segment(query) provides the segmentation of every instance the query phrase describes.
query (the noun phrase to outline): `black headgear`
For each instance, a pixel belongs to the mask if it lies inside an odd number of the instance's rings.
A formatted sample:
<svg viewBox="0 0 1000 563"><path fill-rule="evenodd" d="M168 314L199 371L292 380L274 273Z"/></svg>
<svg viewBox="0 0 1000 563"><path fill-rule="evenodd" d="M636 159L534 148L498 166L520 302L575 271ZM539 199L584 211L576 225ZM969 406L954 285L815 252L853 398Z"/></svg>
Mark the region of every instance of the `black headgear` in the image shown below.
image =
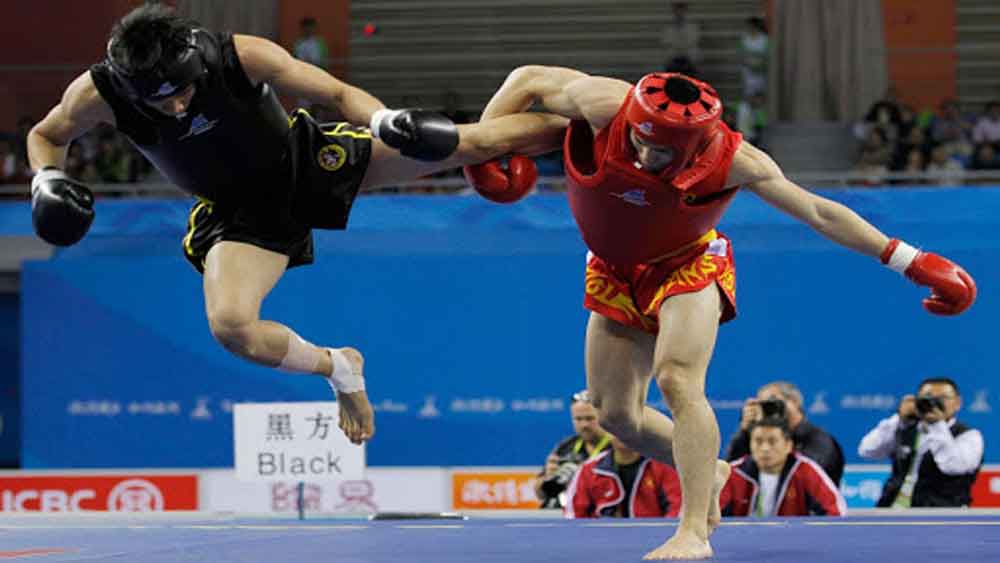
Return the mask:
<svg viewBox="0 0 1000 563"><path fill-rule="evenodd" d="M119 64L113 56L114 40L108 42L106 60L118 82L132 99L151 101L157 101L173 96L200 78L207 71L196 40L196 30L192 30L186 48L173 59L158 61L152 68L136 71L130 71Z"/></svg>

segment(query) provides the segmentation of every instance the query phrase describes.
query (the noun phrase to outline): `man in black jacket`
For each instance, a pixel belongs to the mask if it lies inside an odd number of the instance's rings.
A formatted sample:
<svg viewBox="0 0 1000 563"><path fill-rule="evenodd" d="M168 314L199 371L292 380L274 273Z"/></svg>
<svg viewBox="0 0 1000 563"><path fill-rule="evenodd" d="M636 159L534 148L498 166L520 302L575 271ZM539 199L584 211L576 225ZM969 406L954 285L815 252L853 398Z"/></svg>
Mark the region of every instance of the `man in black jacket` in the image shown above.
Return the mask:
<svg viewBox="0 0 1000 563"><path fill-rule="evenodd" d="M830 434L808 421L803 411L803 398L799 389L793 384L782 381L775 381L762 386L758 391L756 398L747 399L744 405L739 429L732 437L726 451L726 459L732 461L750 453L748 428L766 415L783 417L792 431L795 449L818 463L834 483L839 485L844 469L845 462L841 446Z"/></svg>
<svg viewBox="0 0 1000 563"><path fill-rule="evenodd" d="M558 443L546 458L545 466L538 475L535 486L535 491L540 503L540 508L563 508L565 504L566 490L573 477L583 463L598 456L602 452L611 447L611 437L597 422L598 414L590 399L588 391L584 390L573 394L570 408L574 433Z"/></svg>
<svg viewBox="0 0 1000 563"><path fill-rule="evenodd" d="M898 508L921 507L956 507L969 505L971 501L970 491L983 460L984 443L982 433L958 421L955 415L961 409L961 398L957 384L949 378L929 378L920 383L917 396L907 395L903 397L896 414L883 420L862 439L858 449L859 455L867 459L892 459L892 471L877 506Z"/></svg>

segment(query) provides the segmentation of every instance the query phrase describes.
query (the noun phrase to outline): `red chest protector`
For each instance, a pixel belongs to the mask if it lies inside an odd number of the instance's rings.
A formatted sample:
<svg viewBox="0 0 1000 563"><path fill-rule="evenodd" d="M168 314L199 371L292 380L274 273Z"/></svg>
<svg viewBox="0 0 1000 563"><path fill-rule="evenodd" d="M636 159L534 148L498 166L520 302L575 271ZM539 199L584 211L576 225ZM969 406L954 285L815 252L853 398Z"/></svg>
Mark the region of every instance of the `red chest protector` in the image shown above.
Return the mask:
<svg viewBox="0 0 1000 563"><path fill-rule="evenodd" d="M612 122L595 137L587 121L572 121L564 142L564 156L570 207L586 244L596 255L610 264L625 266L651 262L697 239L717 225L737 190L724 188L734 156L743 138L720 122L712 139L695 159L691 167L669 180L635 167L636 153L628 139L628 129L623 106Z"/></svg>

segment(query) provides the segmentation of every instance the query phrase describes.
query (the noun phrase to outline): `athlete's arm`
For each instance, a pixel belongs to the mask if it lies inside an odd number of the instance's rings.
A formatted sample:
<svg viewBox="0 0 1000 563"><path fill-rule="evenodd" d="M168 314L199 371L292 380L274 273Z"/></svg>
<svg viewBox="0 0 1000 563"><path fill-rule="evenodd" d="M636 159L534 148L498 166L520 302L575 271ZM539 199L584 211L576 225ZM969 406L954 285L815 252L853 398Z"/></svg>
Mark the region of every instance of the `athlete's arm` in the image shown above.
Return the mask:
<svg viewBox="0 0 1000 563"><path fill-rule="evenodd" d="M239 59L247 75L254 83L267 82L284 95L307 99L314 103L338 108L349 122L358 125L368 125L374 112L385 107L383 103L367 92L337 79L322 69L293 57L283 48L267 39L248 35L234 35L234 43Z"/></svg>
<svg viewBox="0 0 1000 563"><path fill-rule="evenodd" d="M744 185L770 204L805 223L834 242L880 260L884 264L917 284L931 289L931 295L923 300L924 307L931 313L943 315L956 315L966 310L975 300L977 289L973 278L955 263L936 254L922 251L898 239L890 239L876 228L845 206L809 192L788 180L774 161L760 150L747 143L743 143L734 159L727 186Z"/></svg>
<svg viewBox="0 0 1000 563"><path fill-rule="evenodd" d="M834 242L877 259L889 242L889 238L846 206L811 193L786 178L778 165L766 154L749 143L743 142L735 156L727 183L728 187L744 186L771 205L805 223Z"/></svg>
<svg viewBox="0 0 1000 563"><path fill-rule="evenodd" d="M37 171L47 166L62 168L65 162L68 147L72 140L88 131L102 122L115 125L113 111L100 95L88 71L77 77L66 89L60 102L38 123L31 129L27 136L27 149L29 162L32 169Z"/></svg>
<svg viewBox="0 0 1000 563"><path fill-rule="evenodd" d="M585 119L597 130L607 125L614 117L632 86L626 82L612 78L593 76L569 68L533 65L518 67L511 73L486 106L481 121L501 116L525 111L538 101L549 112L573 119Z"/></svg>
<svg viewBox="0 0 1000 563"><path fill-rule="evenodd" d="M75 79L65 91L61 100L41 121L32 128L27 137L28 160L31 166L36 172L31 181L31 202L33 227L40 238L54 245L65 246L74 244L84 237L94 220L94 195L86 186L69 178L61 169L65 164L68 146L74 139L102 122L114 124L114 112L99 94L88 71Z"/></svg>

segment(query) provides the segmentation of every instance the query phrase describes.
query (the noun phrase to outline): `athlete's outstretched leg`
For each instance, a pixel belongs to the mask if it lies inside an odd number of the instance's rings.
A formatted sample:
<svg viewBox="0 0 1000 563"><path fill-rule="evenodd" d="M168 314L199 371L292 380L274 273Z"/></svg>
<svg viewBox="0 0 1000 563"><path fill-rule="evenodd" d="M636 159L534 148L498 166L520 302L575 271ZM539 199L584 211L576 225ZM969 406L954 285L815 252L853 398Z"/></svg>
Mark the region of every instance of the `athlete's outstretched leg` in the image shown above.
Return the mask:
<svg viewBox="0 0 1000 563"><path fill-rule="evenodd" d="M374 432L374 415L363 385L363 357L353 348L330 349L319 347L306 341L289 328L276 322L260 319L261 304L285 271L288 261L288 256L243 243L224 241L213 245L206 258L204 276L204 288L207 317L212 334L227 350L250 361L289 372L320 375L328 378L336 388L342 428L351 441L357 443L370 439Z"/></svg>

